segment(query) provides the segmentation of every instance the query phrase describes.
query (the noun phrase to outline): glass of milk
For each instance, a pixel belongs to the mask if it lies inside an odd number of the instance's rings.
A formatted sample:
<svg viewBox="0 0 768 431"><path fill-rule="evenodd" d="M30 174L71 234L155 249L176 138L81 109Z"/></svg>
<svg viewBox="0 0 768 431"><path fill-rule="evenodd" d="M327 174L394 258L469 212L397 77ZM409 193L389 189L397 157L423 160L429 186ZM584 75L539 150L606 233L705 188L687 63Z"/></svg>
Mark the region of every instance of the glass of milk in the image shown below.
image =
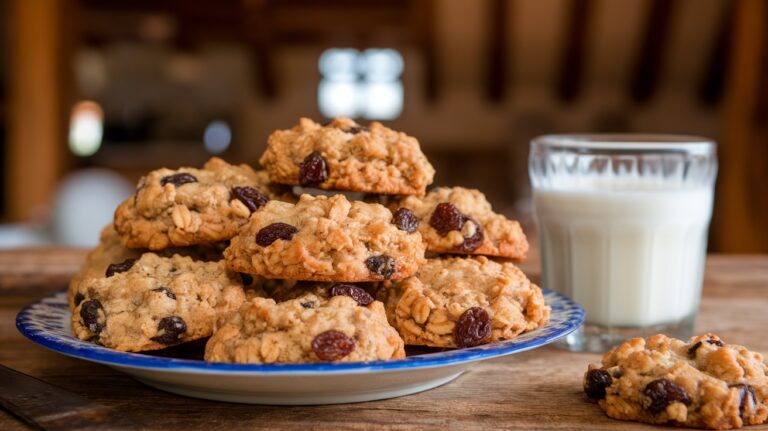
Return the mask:
<svg viewBox="0 0 768 431"><path fill-rule="evenodd" d="M582 329L563 341L570 350L604 351L628 338L663 333L685 339L691 336L701 294L709 222L711 217L717 165L715 142L704 138L686 136L628 135L549 135L536 138L531 142L529 167L536 217L541 239L542 285L566 295L582 305L586 312L586 323Z"/></svg>

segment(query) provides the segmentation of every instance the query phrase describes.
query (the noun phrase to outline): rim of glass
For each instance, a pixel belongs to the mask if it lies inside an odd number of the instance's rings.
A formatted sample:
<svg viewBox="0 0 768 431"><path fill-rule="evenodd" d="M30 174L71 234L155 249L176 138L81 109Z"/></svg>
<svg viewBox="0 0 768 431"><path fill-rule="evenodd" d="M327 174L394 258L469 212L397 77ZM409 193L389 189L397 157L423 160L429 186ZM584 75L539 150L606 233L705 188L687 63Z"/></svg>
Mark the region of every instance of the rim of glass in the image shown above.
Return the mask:
<svg viewBox="0 0 768 431"><path fill-rule="evenodd" d="M550 134L537 137L531 141L532 146L550 149L583 152L597 151L622 152L683 152L691 154L711 154L715 152L716 144L714 140L700 136L690 135L656 134L631 134Z"/></svg>

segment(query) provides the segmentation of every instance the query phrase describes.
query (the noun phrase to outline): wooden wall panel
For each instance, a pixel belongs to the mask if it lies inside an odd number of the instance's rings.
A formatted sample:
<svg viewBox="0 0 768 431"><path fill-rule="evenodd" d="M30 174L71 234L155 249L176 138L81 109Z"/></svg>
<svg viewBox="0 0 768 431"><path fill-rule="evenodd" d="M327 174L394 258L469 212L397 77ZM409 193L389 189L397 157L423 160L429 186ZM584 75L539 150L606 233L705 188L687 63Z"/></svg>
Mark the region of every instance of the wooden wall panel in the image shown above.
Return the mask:
<svg viewBox="0 0 768 431"><path fill-rule="evenodd" d="M721 252L768 252L768 166L768 119L757 117L762 101L760 91L768 75L768 4L763 0L742 0L736 3L734 32L731 47L732 62L730 66L725 93L725 137L720 148L720 175L716 206L716 229L714 233L714 246Z"/></svg>
<svg viewBox="0 0 768 431"><path fill-rule="evenodd" d="M7 218L11 220L24 220L40 214L53 193L66 149L66 144L62 133L65 128L62 112L61 84L62 54L60 50L61 16L64 2L56 0L12 0L8 5L7 19L10 28L8 72L9 83L8 138L6 165L3 170L6 176L7 206Z"/></svg>

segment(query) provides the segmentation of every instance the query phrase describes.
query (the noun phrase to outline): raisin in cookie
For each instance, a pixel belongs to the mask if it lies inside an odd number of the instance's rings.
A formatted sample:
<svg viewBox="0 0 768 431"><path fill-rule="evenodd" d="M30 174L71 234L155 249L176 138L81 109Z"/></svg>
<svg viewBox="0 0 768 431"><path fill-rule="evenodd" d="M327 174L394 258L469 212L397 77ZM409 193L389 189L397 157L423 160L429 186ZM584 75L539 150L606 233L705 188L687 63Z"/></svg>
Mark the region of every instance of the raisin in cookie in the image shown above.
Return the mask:
<svg viewBox="0 0 768 431"><path fill-rule="evenodd" d="M264 183L265 177L256 173L246 165L234 166L214 157L205 164L202 169L184 168L173 170L163 168L149 173L140 180L136 194L122 203L115 212L115 228L122 238L124 245L134 248L146 248L158 250L173 246L184 246L213 243L230 239L248 219L250 215L269 201L271 190L269 185Z"/></svg>
<svg viewBox="0 0 768 431"><path fill-rule="evenodd" d="M79 271L70 281L68 291L68 303L71 310L83 300L83 294L77 295L77 289L80 283L90 278L102 278L108 273L139 258L147 250L127 248L122 243L120 237L111 224L102 229L98 246L89 252ZM167 257L177 254L190 257L196 260L209 261L218 261L223 259L223 253L226 243L215 243L215 244L186 247L173 247L157 251L159 255Z"/></svg>
<svg viewBox="0 0 768 431"><path fill-rule="evenodd" d="M296 205L272 200L251 217L248 223L231 242L225 253L228 266L236 271L258 275L268 278L346 282L392 280L402 279L413 274L424 260L424 246L419 233L401 230L394 224L391 212L383 206L356 201L350 202L342 195L312 197L305 194L300 197Z"/></svg>
<svg viewBox="0 0 768 431"><path fill-rule="evenodd" d="M646 339L640 338L630 339L607 353L602 359L602 366L590 365L584 377L584 390L589 397L599 400L600 406L611 418L660 424L717 429L728 429L765 422L768 415L768 370L762 356L741 346L726 344L712 333L694 337L686 342L659 334Z"/></svg>
<svg viewBox="0 0 768 431"><path fill-rule="evenodd" d="M374 296L379 287L377 283L342 283L303 281L291 280L268 279L263 281L259 284L268 298L274 299L278 303L304 296L310 293L320 297L327 298L340 295L352 297L360 305L368 305L375 300Z"/></svg>
<svg viewBox="0 0 768 431"><path fill-rule="evenodd" d="M363 306L350 296L340 295L328 297L309 293L298 298L278 303L271 299L255 298L244 304L237 313L232 313L220 319L216 331L206 345L205 360L216 362L255 363L299 363L337 361L344 362L397 359L405 357L403 341L396 332L387 322L383 305L377 300Z"/></svg>
<svg viewBox="0 0 768 431"><path fill-rule="evenodd" d="M420 231L429 251L439 253L479 254L518 259L524 258L528 249L528 242L519 223L494 212L483 194L477 190L458 187L441 187L433 190L424 197L407 197L391 207L397 216L401 218L404 224Z"/></svg>
<svg viewBox="0 0 768 431"><path fill-rule="evenodd" d="M86 279L78 285L77 294L83 297L73 311L72 326L74 334L80 339L93 340L107 347L123 351L140 351L160 349L176 344L211 336L217 315L237 309L247 299L238 276L225 270L223 262L201 262L177 255L168 258L145 252L139 259L112 266L106 277Z"/></svg>
<svg viewBox="0 0 768 431"><path fill-rule="evenodd" d="M540 288L531 283L515 265L509 262L495 262L483 256L475 257L453 257L428 259L415 276L399 282L384 282L377 295L385 304L390 323L397 329L407 344L437 347L467 347L514 338L521 333L535 329L543 325L549 320L550 308L546 305Z"/></svg>
<svg viewBox="0 0 768 431"><path fill-rule="evenodd" d="M273 182L319 188L386 194L423 195L427 186L432 183L435 171L422 152L416 139L403 133L394 131L377 122L371 123L369 127L364 127L347 118L338 118L323 126L306 118L302 118L297 126L289 130L279 130L272 133L268 140L268 148L259 161L267 170Z"/></svg>

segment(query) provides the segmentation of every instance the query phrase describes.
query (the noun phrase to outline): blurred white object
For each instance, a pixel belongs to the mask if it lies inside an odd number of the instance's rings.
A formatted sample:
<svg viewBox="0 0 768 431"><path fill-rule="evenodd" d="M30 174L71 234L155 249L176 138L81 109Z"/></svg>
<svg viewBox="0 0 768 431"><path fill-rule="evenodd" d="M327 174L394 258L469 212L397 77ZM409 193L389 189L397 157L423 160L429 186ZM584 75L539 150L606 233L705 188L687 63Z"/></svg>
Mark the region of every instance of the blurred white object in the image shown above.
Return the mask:
<svg viewBox="0 0 768 431"><path fill-rule="evenodd" d="M80 101L73 107L70 121L69 140L69 145L71 150L75 155L83 157L91 156L97 152L101 145L103 136L103 110L96 102L90 101Z"/></svg>
<svg viewBox="0 0 768 431"><path fill-rule="evenodd" d="M231 129L227 122L218 120L209 123L204 132L203 141L205 149L210 153L215 154L219 154L227 150L230 145L232 136L231 133Z"/></svg>
<svg viewBox="0 0 768 431"><path fill-rule="evenodd" d="M0 249L22 248L29 247L41 246L50 244L50 239L42 229L36 228L36 226L24 224L5 224L0 226Z"/></svg>
<svg viewBox="0 0 768 431"><path fill-rule="evenodd" d="M66 245L87 247L94 246L98 243L100 230L106 225L112 221L115 208L125 199L134 193L135 189L129 182L116 173L105 169L95 168L90 168L75 172L61 182L52 206L52 218L51 223L53 239L59 244Z"/></svg>

